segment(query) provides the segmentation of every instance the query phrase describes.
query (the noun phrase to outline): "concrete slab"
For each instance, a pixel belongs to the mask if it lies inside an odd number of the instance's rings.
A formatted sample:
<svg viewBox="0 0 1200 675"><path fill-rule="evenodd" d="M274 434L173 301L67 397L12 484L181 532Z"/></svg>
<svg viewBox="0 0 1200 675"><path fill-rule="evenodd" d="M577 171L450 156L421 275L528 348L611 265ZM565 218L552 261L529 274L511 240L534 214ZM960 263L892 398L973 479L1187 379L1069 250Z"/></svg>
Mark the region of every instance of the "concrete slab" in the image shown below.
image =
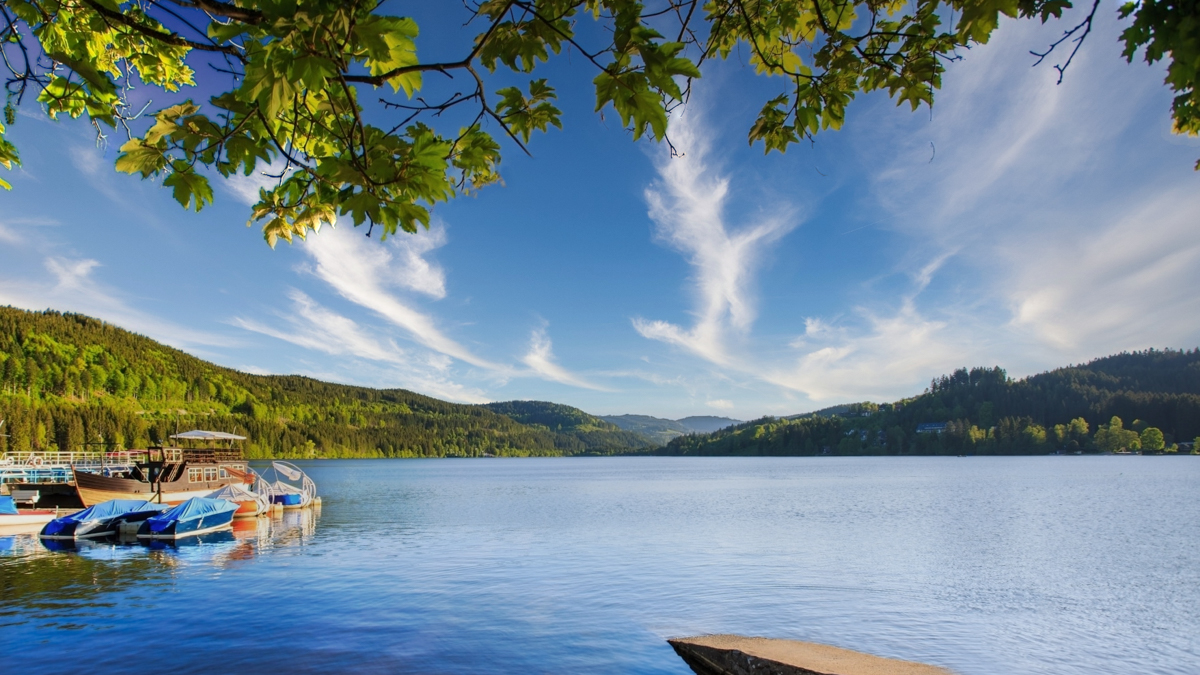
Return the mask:
<svg viewBox="0 0 1200 675"><path fill-rule="evenodd" d="M729 635L709 635L667 640L686 663L699 675L954 675L950 670L925 664L881 657L827 645L791 640Z"/></svg>

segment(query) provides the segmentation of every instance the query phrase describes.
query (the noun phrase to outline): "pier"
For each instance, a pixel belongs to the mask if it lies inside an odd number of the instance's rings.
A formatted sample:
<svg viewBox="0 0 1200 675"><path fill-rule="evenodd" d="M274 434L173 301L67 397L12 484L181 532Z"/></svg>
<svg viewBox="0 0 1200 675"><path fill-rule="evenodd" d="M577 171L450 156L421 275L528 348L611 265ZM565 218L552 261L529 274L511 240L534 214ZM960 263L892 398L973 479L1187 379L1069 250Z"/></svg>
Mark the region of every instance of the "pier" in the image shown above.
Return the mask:
<svg viewBox="0 0 1200 675"><path fill-rule="evenodd" d="M944 668L913 662L881 657L832 646L793 640L727 635L709 635L696 637L669 639L668 642L697 675L955 675Z"/></svg>

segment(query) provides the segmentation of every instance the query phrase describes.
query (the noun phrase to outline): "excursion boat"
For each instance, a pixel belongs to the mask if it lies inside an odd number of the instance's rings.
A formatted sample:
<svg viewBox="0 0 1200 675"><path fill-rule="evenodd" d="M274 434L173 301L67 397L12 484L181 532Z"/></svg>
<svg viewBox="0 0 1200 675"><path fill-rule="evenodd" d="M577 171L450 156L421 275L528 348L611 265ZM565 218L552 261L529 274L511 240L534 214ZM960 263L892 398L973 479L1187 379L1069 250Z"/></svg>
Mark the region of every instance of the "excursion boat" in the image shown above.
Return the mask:
<svg viewBox="0 0 1200 675"><path fill-rule="evenodd" d="M237 504L238 508L234 515L235 518L251 518L267 513L270 503L266 496L252 491L239 484L230 484L205 496L210 499L222 499Z"/></svg>
<svg viewBox="0 0 1200 675"><path fill-rule="evenodd" d="M45 524L56 518L58 514L57 509L45 509L19 510L11 496L0 496L0 531L4 531L9 528L20 527L27 527Z"/></svg>
<svg viewBox="0 0 1200 675"><path fill-rule="evenodd" d="M230 527L238 505L223 499L210 499L202 497L193 497L167 511L147 518L138 529L137 535L138 539L156 539L175 540L216 531Z"/></svg>
<svg viewBox="0 0 1200 675"><path fill-rule="evenodd" d="M172 440L212 442L225 441L228 447L220 448L210 447L202 448L158 447L145 450L145 459L134 464L133 468L121 475L104 475L73 469L73 477L79 497L85 507L115 499L151 501L162 504L178 504L194 497L202 497L228 485L253 483L255 475L249 469L240 449L233 447L233 442L246 439L233 434L197 430L171 436Z"/></svg>
<svg viewBox="0 0 1200 675"><path fill-rule="evenodd" d="M162 512L164 506L144 500L109 500L61 518L54 519L43 527L39 535L42 539L72 540L76 539L109 536L117 533L121 522L139 522Z"/></svg>

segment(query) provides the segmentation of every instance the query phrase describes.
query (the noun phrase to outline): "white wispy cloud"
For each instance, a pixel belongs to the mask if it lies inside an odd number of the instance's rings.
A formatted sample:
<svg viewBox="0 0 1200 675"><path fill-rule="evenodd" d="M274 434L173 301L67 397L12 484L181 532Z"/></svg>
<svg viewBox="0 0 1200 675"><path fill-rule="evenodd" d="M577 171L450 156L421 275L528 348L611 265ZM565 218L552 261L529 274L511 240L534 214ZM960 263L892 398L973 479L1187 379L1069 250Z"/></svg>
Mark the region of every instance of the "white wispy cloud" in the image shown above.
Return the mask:
<svg viewBox="0 0 1200 675"><path fill-rule="evenodd" d="M708 134L691 114L682 109L671 118L671 132L675 145L683 150L682 155L658 162L659 181L645 192L651 218L655 222L659 239L682 254L693 268L693 281L696 300L694 324L689 328L661 320L634 319L634 326L641 335L682 347L716 364L729 365L732 359L726 342L730 332L745 333L757 316L752 288L764 249L797 226L798 221L788 208L780 208L775 216L765 218L754 224L733 228L726 225L725 214L730 182L707 160Z"/></svg>
<svg viewBox="0 0 1200 675"><path fill-rule="evenodd" d="M605 388L595 384L569 371L557 363L552 350L552 343L547 334L546 327L544 326L532 331L529 350L521 359L523 363L539 376L548 380L572 386L600 391L610 391Z"/></svg>
<svg viewBox="0 0 1200 675"><path fill-rule="evenodd" d="M287 293L293 304L291 312L280 315L287 324L287 329L274 328L254 319L236 317L229 322L241 328L290 342L299 346L333 355L341 355L397 364L408 362L405 352L392 341L368 336L357 323L320 305L307 295L294 288Z"/></svg>
<svg viewBox="0 0 1200 675"><path fill-rule="evenodd" d="M529 350L520 360L530 369L526 372L479 356L441 330L434 315L420 309L400 293L414 293L439 301L447 296L445 270L429 255L447 243L447 227L436 218L430 228L412 233L399 233L383 242L363 237L363 231L343 222L336 228L326 228L304 241L303 250L315 264L306 269L336 290L343 298L374 313L406 332L414 341L438 354L487 370L493 378L529 375L573 386L602 391L606 390L569 371L554 360L550 341L544 327L533 332ZM339 321L316 315L325 311L306 297L303 301L293 298L298 307L290 331L281 331L241 318L238 325L318 350L341 349L360 357L378 361L394 360L375 353L375 343L362 338L353 322L341 316ZM250 176L236 176L225 182L228 189L240 200L251 205L258 200L259 189L274 183L285 164L279 161ZM455 400L481 397L464 388L448 389L448 381L439 381L436 391L453 391ZM339 326L338 335L328 335L330 326Z"/></svg>
<svg viewBox="0 0 1200 675"><path fill-rule="evenodd" d="M1200 229L1200 192L1179 188L1137 202L1102 228L1074 227L1020 243L1008 241L997 249L1012 271L1000 287L1011 306L1013 329L1030 331L1035 338L1067 354L1139 349L1155 346L1194 346L1200 321L1200 242L1195 235Z"/></svg>
<svg viewBox="0 0 1200 675"><path fill-rule="evenodd" d="M1169 96L1161 84L1161 68L1125 64L1112 44L1120 27L1113 16L1097 17L1096 31L1059 86L1054 71L1013 69L1011 59L1046 38L1045 31L1028 22L1005 22L994 42L954 67L935 113L936 122L924 133L908 134L908 145L876 179L877 192L896 215L891 226L927 245L939 246L981 277L954 311L993 299L1000 309L970 327L960 321L954 326L966 344L1005 341L1011 348L994 347L1017 372L1029 372L1126 349L1188 345L1200 338L1195 289L1200 285L1200 251L1194 235L1200 225L1200 194L1185 161L1163 161L1182 154L1162 143L1156 125L1166 129ZM938 155L932 165L918 156L916 138L935 138Z"/></svg>
<svg viewBox="0 0 1200 675"><path fill-rule="evenodd" d="M94 283L89 278L93 270L101 265L98 261L91 259L77 259L73 260L60 257L51 257L46 259L44 263L46 267L56 279L56 288L60 290L78 291L82 290L86 291L94 288Z"/></svg>
<svg viewBox="0 0 1200 675"><path fill-rule="evenodd" d="M0 223L0 240L13 245L21 243L22 239L18 234L3 223Z"/></svg>
<svg viewBox="0 0 1200 675"><path fill-rule="evenodd" d="M923 317L910 302L904 302L898 311L879 315L860 307L856 312L858 320L851 325L836 329L830 328L805 344L803 353L792 363L785 362L762 371L765 379L781 386L803 393L812 401L828 401L832 399L889 399L912 393L913 387L930 375L961 364L977 352L966 340L961 327Z"/></svg>
<svg viewBox="0 0 1200 675"><path fill-rule="evenodd" d="M911 282L894 313L855 312L862 321L845 323L822 342L806 334L794 346L811 348L775 381L819 400L896 395L928 378L961 365L1004 365L1018 375L1128 349L1188 345L1200 336L1200 304L1194 290L1200 286L1200 245L1193 236L1200 224L1200 199L1189 171L1156 167L1158 175L1130 176L1119 165L1120 149L1145 122L1147 103L1162 88L1156 77L1099 50L1116 29L1107 18L1089 52L1075 61L1062 87L1055 85L1056 72L1014 69L1011 62L1045 35L1027 22L1006 23L993 41L953 67L930 126L868 118L860 123L881 125L901 139L896 153L873 178L879 201L894 214L888 226L911 238L913 250L935 255L922 265L919 257L903 256ZM962 289L935 302L920 297L951 260L959 267L951 277ZM936 144L936 161L929 162L929 138Z"/></svg>
<svg viewBox="0 0 1200 675"><path fill-rule="evenodd" d="M823 317L806 317L804 334L790 341L790 347L803 352L798 359L790 355L772 357L769 349L759 354L750 331L756 312L752 289L763 249L795 228L798 223L786 206L777 208L784 215L733 231L725 223L724 213L730 182L705 160L707 132L694 121L672 120L672 135L677 146L686 149L686 155L659 163L660 182L646 193L659 238L683 254L693 268L698 305L695 324L689 330L665 321L634 320L634 326L642 336L681 346L727 374L748 377L801 393L813 401L868 392L885 396L912 386L931 365L945 363L962 353L947 334L945 323L921 317L915 302L954 251L948 249L923 262L908 275L911 283L887 300L898 308L888 311L859 307L852 310L854 320L837 322ZM734 407L728 398L709 398L704 404L728 410ZM732 384L726 381L718 390L727 390ZM729 337L739 337L735 345Z"/></svg>
<svg viewBox="0 0 1200 675"><path fill-rule="evenodd" d="M227 347L236 345L237 341L226 336L190 328L136 309L125 294L111 287L95 276L94 272L102 267L98 260L87 258L53 256L43 256L43 268L47 273L39 278L27 273L18 278L0 277L0 303L37 311L50 308L87 314L153 338L175 347L195 351L202 347ZM38 255L36 248L26 242L13 242L23 244L30 254Z"/></svg>
<svg viewBox="0 0 1200 675"><path fill-rule="evenodd" d="M277 314L284 327L273 326L256 319L236 317L229 322L241 328L288 342L308 349L343 358L336 363L340 370L306 370L304 374L333 381L345 381L348 377L357 383L412 389L451 400L473 403L488 402L488 398L477 388L463 385L453 380L450 359L440 354L422 349L404 350L388 338L380 336L351 319L323 306L301 291L293 289L287 293L292 302L291 311Z"/></svg>
<svg viewBox="0 0 1200 675"><path fill-rule="evenodd" d="M508 371L508 367L480 357L444 333L437 325L432 316L415 308L391 289L398 287L436 297L444 296L444 278L439 269L421 258L421 251L431 250L445 240L435 238L429 243L403 244L407 236L394 237L383 243L366 238L361 232L349 227L327 228L319 236L312 236L302 245L314 264L310 271L318 278L327 283L348 301L370 310L406 332L417 342L433 350L478 367L496 371ZM419 279L421 269L434 270L433 281ZM412 266L414 260L421 261L415 270Z"/></svg>

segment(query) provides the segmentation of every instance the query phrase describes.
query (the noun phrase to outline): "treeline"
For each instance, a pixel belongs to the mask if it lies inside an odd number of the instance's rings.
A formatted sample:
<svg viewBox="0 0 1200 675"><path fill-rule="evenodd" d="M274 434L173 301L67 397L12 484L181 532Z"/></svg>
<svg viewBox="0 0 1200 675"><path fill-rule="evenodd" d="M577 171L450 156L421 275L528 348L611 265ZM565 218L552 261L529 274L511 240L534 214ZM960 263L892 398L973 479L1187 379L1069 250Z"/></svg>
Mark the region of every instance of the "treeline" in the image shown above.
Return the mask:
<svg viewBox="0 0 1200 675"><path fill-rule="evenodd" d="M500 455L555 455L630 450L608 437L602 444L589 444L588 436L524 424L481 406L453 404L399 389L382 390L327 383L300 376L258 376L223 368L87 316L54 312L31 312L0 306L0 419L5 419L0 435L0 452L135 448L164 443L172 433L197 428L227 431L249 437L244 447L251 457L421 457Z"/></svg>
<svg viewBox="0 0 1200 675"><path fill-rule="evenodd" d="M1000 367L963 369L934 380L924 394L890 404L861 403L827 409L819 413L793 418L763 418L706 435L689 435L674 439L658 452L675 455L1038 454L1053 452L1171 451L1180 443L1189 443L1200 434L1200 351L1151 350L1112 356L1014 381Z"/></svg>

